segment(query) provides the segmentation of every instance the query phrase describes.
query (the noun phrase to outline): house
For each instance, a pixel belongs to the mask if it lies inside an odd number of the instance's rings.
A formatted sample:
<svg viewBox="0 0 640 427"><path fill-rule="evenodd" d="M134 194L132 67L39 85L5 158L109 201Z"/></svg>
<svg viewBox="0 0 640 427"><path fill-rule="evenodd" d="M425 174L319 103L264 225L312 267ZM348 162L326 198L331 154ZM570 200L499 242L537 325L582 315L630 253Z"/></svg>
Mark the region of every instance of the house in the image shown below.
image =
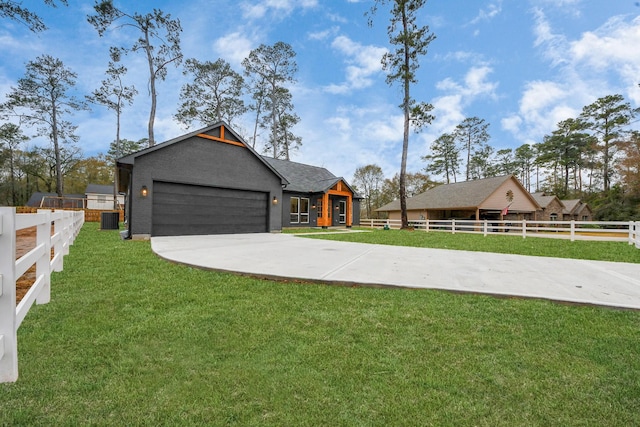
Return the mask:
<svg viewBox="0 0 640 427"><path fill-rule="evenodd" d="M88 184L84 194L65 194L60 198L57 193L47 192L34 192L28 200L26 205L31 207L46 208L83 209L96 210L114 210L114 185L106 185ZM124 205L124 195L120 194L117 197L118 204L116 210Z"/></svg>
<svg viewBox="0 0 640 427"><path fill-rule="evenodd" d="M337 177L324 168L278 159L262 157L290 183L283 189L283 207L289 206L288 215L285 208L282 220L282 227L301 226L322 227L359 225L361 199L342 177Z"/></svg>
<svg viewBox="0 0 640 427"><path fill-rule="evenodd" d="M26 204L26 206L38 208L53 209L61 208L66 209L83 209L85 206L85 195L81 194L64 194L61 199L56 192L33 192Z"/></svg>
<svg viewBox="0 0 640 427"><path fill-rule="evenodd" d="M591 209L588 204L583 202L579 199L573 199L571 200L564 200L562 201L566 209L563 214L563 219L566 221L574 220L579 221L593 221L593 214Z"/></svg>
<svg viewBox="0 0 640 427"><path fill-rule="evenodd" d="M117 204L114 208L114 185L106 185L88 184L85 191L86 203L86 208L96 210L108 210L117 209L124 205L124 194L117 194Z"/></svg>
<svg viewBox="0 0 640 427"><path fill-rule="evenodd" d="M293 162L271 159L261 156L223 121L118 159L119 191L127 194L126 205L127 238L145 238L153 236L276 232L287 226L311 226L352 225L359 216L359 199L344 179L335 176L325 169Z"/></svg>
<svg viewBox="0 0 640 427"><path fill-rule="evenodd" d="M566 207L563 202L556 195L548 195L543 192L531 193L540 206L540 209L536 212L537 220L542 221L562 221L564 217L564 212L566 211Z"/></svg>
<svg viewBox="0 0 640 427"><path fill-rule="evenodd" d="M531 193L541 207L537 214L537 219L541 221L568 221L572 220L581 221L592 221L593 215L590 207L579 199L563 200L554 195L543 192Z"/></svg>
<svg viewBox="0 0 640 427"><path fill-rule="evenodd" d="M407 199L407 214L409 220L466 219L535 219L535 213L541 207L531 195L513 175L508 175L470 181L440 185ZM389 215L389 219L401 219L400 202L397 200L377 209L378 212L385 212Z"/></svg>

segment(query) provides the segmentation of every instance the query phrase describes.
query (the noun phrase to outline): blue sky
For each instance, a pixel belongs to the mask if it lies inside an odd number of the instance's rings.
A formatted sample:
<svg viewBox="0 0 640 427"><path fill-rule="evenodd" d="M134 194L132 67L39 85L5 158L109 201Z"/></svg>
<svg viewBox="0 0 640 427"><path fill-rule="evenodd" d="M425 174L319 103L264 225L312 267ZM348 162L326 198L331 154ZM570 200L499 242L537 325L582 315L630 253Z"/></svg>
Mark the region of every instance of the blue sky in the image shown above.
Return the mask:
<svg viewBox="0 0 640 427"><path fill-rule="evenodd" d="M582 107L606 95L620 93L635 107L640 107L640 8L631 0L428 0L419 20L430 27L437 37L420 63L418 82L412 90L416 100L433 103L436 120L420 134L411 134L408 169L414 173L425 167L422 159L434 139L468 117L477 116L490 123L491 145L498 149L539 142L562 120L579 115ZM402 137L401 93L399 87L387 85L379 60L389 46L386 30L390 15L382 8L369 28L365 15L372 1L342 0L266 0L116 1L116 5L130 12L148 13L155 7L180 19L183 28L182 45L184 56L202 61L223 58L241 73L240 63L256 46L283 41L293 45L299 70L296 84L291 87L295 108L302 121L293 131L304 139L302 147L292 155L292 160L326 167L335 174L350 179L357 167L375 163L382 167L387 178L399 172ZM61 59L78 77L76 89L80 97L98 88L108 63L109 45L129 45L134 34L124 31L111 31L101 38L86 21L86 15L93 12L93 1L69 0L69 7L50 8L38 2L27 7L41 15L50 30L35 35L22 25L5 19L0 21L0 98L23 76L25 63L45 53ZM133 106L124 111L121 137L135 140L145 137L149 107L146 67L140 55L125 59L129 70L126 83L137 87L139 94ZM115 114L96 106L91 112L77 112L71 119L78 127L79 143L86 157L105 151L115 138ZM176 137L188 131L174 120L180 88L186 81L181 69L170 68L167 80L158 84L159 100L155 131L158 143ZM249 117L237 126L248 135L252 124ZM35 139L29 144L47 144Z"/></svg>

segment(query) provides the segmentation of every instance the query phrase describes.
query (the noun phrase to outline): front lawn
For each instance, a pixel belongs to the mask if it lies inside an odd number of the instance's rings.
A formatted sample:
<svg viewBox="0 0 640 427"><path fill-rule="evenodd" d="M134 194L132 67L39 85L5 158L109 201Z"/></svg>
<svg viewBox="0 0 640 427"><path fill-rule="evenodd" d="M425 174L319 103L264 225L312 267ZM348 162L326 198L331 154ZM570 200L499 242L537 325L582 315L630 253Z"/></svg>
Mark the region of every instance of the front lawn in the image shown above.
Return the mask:
<svg viewBox="0 0 640 427"><path fill-rule="evenodd" d="M314 238L354 242L443 249L463 250L567 258L623 262L640 263L640 250L625 242L589 241L572 241L565 239L560 239L536 237L528 237L524 240L521 236L513 235L492 235L484 236L479 234L435 232L400 230L362 229L370 232L312 235L307 237Z"/></svg>
<svg viewBox="0 0 640 427"><path fill-rule="evenodd" d="M20 376L16 384L0 384L0 425L176 425L345 426L448 425L457 426L640 425L640 312L424 290L332 286L258 280L230 274L199 270L162 261L151 252L149 242L121 241L116 231L99 231L97 224L87 223L65 259L65 271L53 275L51 304L33 307L18 332Z"/></svg>

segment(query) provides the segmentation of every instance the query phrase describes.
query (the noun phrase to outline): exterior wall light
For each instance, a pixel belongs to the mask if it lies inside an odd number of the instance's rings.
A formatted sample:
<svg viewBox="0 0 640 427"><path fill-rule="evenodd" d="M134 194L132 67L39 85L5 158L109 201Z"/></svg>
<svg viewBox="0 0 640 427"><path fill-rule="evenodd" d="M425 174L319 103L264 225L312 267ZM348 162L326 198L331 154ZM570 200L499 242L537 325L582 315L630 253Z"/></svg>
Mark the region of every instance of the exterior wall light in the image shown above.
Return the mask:
<svg viewBox="0 0 640 427"><path fill-rule="evenodd" d="M274 206L278 204L278 200L276 196L273 196L272 203Z"/></svg>
<svg viewBox="0 0 640 427"><path fill-rule="evenodd" d="M140 193L141 197L146 198L148 195L149 194L148 189L146 185L143 185L141 188Z"/></svg>

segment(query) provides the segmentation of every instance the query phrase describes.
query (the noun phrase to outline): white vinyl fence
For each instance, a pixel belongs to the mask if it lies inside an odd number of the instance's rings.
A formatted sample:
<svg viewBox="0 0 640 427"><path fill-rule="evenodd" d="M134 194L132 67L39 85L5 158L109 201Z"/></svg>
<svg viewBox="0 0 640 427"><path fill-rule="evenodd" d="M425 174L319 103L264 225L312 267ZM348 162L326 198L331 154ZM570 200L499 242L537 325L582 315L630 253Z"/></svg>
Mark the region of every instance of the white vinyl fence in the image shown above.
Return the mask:
<svg viewBox="0 0 640 427"><path fill-rule="evenodd" d="M14 207L0 207L0 382L16 382L18 375L17 330L35 301L38 304L48 303L50 299L50 276L52 271L63 271L63 256L69 253L69 247L73 242L84 222L84 211L40 210L35 214L17 214ZM16 260L16 232L31 227L36 227L37 232L35 248ZM16 307L16 282L32 265L36 266L35 280L27 293Z"/></svg>
<svg viewBox="0 0 640 427"><path fill-rule="evenodd" d="M509 220L453 220L415 220L409 221L409 225L415 229L429 232L433 231L454 233L470 233L487 235L492 234L502 234L515 235L523 237L541 237L577 240L601 240L626 242L640 249L640 221L625 221L607 222L593 221L533 221L523 220L519 221ZM401 220L377 219L360 219L360 226L374 228L397 229L401 227Z"/></svg>

